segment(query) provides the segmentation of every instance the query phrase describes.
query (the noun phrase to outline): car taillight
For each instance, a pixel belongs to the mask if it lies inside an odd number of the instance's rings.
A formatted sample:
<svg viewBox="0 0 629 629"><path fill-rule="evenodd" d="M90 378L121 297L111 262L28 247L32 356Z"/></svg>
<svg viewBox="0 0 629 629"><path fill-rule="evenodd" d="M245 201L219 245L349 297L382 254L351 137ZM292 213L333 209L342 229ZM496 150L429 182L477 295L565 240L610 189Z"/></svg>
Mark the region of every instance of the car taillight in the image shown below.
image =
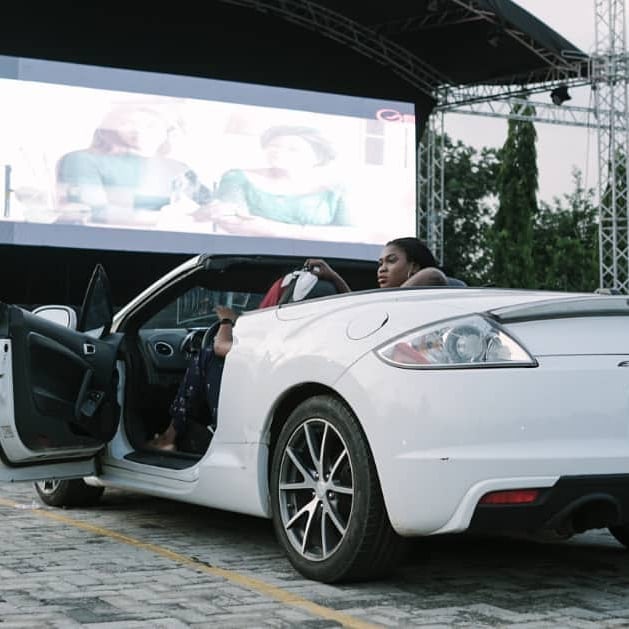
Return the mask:
<svg viewBox="0 0 629 629"><path fill-rule="evenodd" d="M529 504L536 501L540 494L540 490L534 489L526 489L524 490L511 490L490 492L484 495L479 502L479 504L488 505L504 505Z"/></svg>

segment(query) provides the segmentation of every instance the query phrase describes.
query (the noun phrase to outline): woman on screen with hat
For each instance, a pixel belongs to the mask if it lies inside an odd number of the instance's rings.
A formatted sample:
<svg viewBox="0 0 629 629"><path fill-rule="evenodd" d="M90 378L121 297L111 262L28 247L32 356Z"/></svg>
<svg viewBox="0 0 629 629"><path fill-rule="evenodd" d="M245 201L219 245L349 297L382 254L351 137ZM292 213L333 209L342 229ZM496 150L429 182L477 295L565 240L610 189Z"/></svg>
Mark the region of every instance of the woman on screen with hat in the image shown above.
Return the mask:
<svg viewBox="0 0 629 629"><path fill-rule="evenodd" d="M312 127L283 125L269 128L259 137L266 164L260 168L228 170L221 178L213 201L193 215L200 221L211 220L220 232L233 234L319 240L354 241L369 241L355 226L347 204L344 188L332 174L330 166L337 156L332 144Z"/></svg>

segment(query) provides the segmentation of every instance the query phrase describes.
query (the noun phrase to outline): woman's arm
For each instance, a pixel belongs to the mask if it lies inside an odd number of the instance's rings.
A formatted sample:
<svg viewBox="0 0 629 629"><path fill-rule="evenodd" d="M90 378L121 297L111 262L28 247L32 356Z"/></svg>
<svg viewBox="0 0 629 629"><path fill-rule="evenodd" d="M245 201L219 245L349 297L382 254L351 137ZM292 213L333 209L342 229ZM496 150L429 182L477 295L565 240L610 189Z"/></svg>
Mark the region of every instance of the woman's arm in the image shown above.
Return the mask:
<svg viewBox="0 0 629 629"><path fill-rule="evenodd" d="M344 279L335 271L322 259L316 259L308 258L304 265L308 270L320 279L329 281L333 283L339 293L344 293L351 292L351 289Z"/></svg>
<svg viewBox="0 0 629 629"><path fill-rule="evenodd" d="M232 330L237 318L237 313L230 308L225 306L216 306L215 311L219 319L220 323L218 330L214 338L214 352L217 357L225 357L233 345L233 334Z"/></svg>

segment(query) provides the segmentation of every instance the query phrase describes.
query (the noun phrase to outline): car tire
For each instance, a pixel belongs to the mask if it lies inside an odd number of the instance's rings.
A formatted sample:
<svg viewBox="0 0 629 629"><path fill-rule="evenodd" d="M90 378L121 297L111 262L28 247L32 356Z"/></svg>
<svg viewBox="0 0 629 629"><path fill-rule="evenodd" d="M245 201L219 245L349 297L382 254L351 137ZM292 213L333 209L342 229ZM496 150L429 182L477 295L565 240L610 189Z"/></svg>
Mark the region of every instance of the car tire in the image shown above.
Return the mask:
<svg viewBox="0 0 629 629"><path fill-rule="evenodd" d="M377 473L371 452L359 422L349 408L341 401L331 396L316 396L305 401L292 412L280 433L275 447L271 465L270 488L273 523L277 537L293 566L305 577L328 583L366 580L383 576L398 562L402 548L402 539L393 530L387 515Z"/></svg>
<svg viewBox="0 0 629 629"><path fill-rule="evenodd" d="M610 527L609 526L609 531L616 540L629 549L629 525L626 524Z"/></svg>
<svg viewBox="0 0 629 629"><path fill-rule="evenodd" d="M76 507L91 506L97 503L101 497L104 491L104 487L99 487L88 485L81 479L73 479L71 480L53 480L39 481L34 483L35 489L41 500L47 505L57 507Z"/></svg>

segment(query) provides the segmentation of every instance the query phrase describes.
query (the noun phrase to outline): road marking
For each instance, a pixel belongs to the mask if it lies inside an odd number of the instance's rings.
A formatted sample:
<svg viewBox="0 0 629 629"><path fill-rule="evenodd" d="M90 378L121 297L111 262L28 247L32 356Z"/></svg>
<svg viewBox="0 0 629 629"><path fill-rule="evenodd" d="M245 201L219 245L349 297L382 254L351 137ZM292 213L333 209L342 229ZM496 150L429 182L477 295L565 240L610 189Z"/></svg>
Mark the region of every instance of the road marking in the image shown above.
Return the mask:
<svg viewBox="0 0 629 629"><path fill-rule="evenodd" d="M53 511L37 508L30 511L35 515L59 522L101 536L148 551L199 571L215 576L221 577L226 580L263 594L284 604L299 608L306 611L314 616L337 622L343 626L353 629L374 629L381 626L360 620L348 614L320 605L263 581L232 570L211 566L193 558L177 553L155 544L143 542L135 538L114 531L65 516ZM0 506L4 506L17 509L23 509L23 505L12 501L0 498Z"/></svg>

